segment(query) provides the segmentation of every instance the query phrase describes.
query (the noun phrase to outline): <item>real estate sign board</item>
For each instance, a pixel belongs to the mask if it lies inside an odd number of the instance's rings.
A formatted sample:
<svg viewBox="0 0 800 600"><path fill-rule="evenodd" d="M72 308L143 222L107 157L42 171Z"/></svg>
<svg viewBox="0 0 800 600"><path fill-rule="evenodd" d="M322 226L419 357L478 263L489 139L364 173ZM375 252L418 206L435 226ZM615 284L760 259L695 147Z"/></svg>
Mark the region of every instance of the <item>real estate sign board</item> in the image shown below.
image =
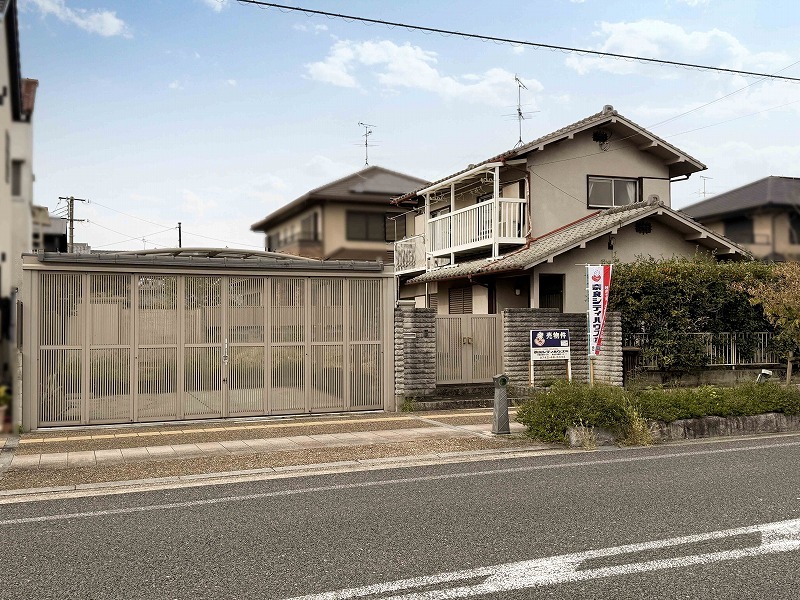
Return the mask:
<svg viewBox="0 0 800 600"><path fill-rule="evenodd" d="M530 335L531 361L544 360L570 360L570 341L568 329L547 329L543 330L531 330Z"/></svg>

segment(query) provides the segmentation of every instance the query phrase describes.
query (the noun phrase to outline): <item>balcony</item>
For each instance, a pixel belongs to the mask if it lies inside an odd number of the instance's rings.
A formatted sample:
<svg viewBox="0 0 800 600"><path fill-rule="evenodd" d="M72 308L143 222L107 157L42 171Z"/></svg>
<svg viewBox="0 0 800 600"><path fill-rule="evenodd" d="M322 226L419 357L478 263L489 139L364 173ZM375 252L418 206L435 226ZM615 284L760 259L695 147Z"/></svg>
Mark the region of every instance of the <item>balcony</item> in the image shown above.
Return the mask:
<svg viewBox="0 0 800 600"><path fill-rule="evenodd" d="M424 235L417 235L412 237L395 242L394 247L394 266L396 274L400 274L426 271L426 259Z"/></svg>
<svg viewBox="0 0 800 600"><path fill-rule="evenodd" d="M525 243L528 224L525 199L501 198L497 203L492 199L429 219L427 230L429 243L426 248L424 236L419 235L399 241L395 243L395 273L400 274L425 271L428 267L426 257L441 257L461 254L492 248L496 243L498 252L504 247L521 245ZM499 214L495 217L495 206Z"/></svg>
<svg viewBox="0 0 800 600"><path fill-rule="evenodd" d="M428 252L434 257L460 253L490 247L497 243L498 247L524 244L526 240L527 223L525 199L501 198L496 205L499 214L495 216L495 201L492 199L432 218L428 224L429 243Z"/></svg>

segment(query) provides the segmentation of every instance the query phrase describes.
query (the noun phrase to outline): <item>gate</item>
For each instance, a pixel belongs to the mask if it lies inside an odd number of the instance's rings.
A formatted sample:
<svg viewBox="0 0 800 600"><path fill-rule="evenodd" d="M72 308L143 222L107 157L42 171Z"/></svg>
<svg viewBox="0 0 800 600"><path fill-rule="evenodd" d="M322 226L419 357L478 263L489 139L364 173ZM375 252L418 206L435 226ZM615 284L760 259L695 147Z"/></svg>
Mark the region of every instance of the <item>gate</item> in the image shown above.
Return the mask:
<svg viewBox="0 0 800 600"><path fill-rule="evenodd" d="M502 364L502 341L501 315L481 315L466 314L462 315L436 315L436 384L480 383L491 382L494 375L500 372Z"/></svg>
<svg viewBox="0 0 800 600"><path fill-rule="evenodd" d="M331 275L165 274L160 273L86 272L82 270L31 272L33 317L29 319L25 386L30 423L42 426L137 422L382 409L391 401L391 354L383 351L391 337L391 278L387 276L340 272Z"/></svg>

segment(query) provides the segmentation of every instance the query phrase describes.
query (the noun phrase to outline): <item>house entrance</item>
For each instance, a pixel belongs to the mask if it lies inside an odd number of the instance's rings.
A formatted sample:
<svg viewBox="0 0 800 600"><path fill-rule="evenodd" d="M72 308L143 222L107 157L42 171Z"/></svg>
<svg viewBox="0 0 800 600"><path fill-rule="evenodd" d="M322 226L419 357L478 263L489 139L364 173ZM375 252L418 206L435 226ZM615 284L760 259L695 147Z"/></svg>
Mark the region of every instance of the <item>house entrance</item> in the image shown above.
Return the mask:
<svg viewBox="0 0 800 600"><path fill-rule="evenodd" d="M494 375L500 372L502 365L502 334L501 316L496 314L486 315L463 314L459 315L436 315L436 384L462 384L491 382Z"/></svg>

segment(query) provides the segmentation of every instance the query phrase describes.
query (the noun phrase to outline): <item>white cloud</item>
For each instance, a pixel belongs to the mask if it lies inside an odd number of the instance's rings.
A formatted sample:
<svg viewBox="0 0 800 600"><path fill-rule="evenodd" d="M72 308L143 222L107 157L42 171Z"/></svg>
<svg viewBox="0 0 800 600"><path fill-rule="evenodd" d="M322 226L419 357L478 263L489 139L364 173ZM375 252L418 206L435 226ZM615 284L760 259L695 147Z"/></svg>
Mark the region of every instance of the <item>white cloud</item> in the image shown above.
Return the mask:
<svg viewBox="0 0 800 600"><path fill-rule="evenodd" d="M604 52L715 65L733 69L757 71L774 71L785 66L791 62L789 55L783 53L750 51L732 34L715 28L708 31L688 31L681 26L658 20L645 19L636 22L600 23L600 29L593 34L605 40L600 45L592 49ZM643 63L618 59L571 55L565 63L581 74L599 70L621 74L643 73ZM673 68L661 67L658 73L663 76L675 76Z"/></svg>
<svg viewBox="0 0 800 600"><path fill-rule="evenodd" d="M66 6L66 0L24 0L23 8L36 7L44 17L52 15L62 21L76 26L88 32L98 34L105 37L121 36L126 37L132 37L129 29L123 20L117 17L114 11L103 10L73 9Z"/></svg>
<svg viewBox="0 0 800 600"><path fill-rule="evenodd" d="M213 200L209 200L202 198L194 192L185 188L182 192L182 210L195 219L203 219L207 213L217 207L217 203Z"/></svg>
<svg viewBox="0 0 800 600"><path fill-rule="evenodd" d="M310 25L304 24L295 24L292 28L298 31L311 33L316 34L323 32L328 31L329 28L323 24Z"/></svg>
<svg viewBox="0 0 800 600"><path fill-rule="evenodd" d="M172 90L180 90L184 89L183 85L181 84L179 80L175 80L170 83L169 82L168 88Z"/></svg>
<svg viewBox="0 0 800 600"><path fill-rule="evenodd" d="M230 0L202 0L206 5L216 12L220 12L230 4Z"/></svg>
<svg viewBox="0 0 800 600"><path fill-rule="evenodd" d="M357 75L366 74L378 83L383 89L394 90L401 88L410 88L434 93L446 99L456 99L501 106L509 104L515 97L516 85L513 74L500 68L492 68L480 74L467 74L459 76L444 75L436 68L437 54L409 44L399 45L387 40L360 42L342 40L335 43L324 60L306 65L308 76L315 80L342 87L361 88ZM523 82L533 92L541 91L543 87L537 80L527 79Z"/></svg>
<svg viewBox="0 0 800 600"><path fill-rule="evenodd" d="M237 80L233 79L229 79L225 82L230 86L236 86L237 84Z"/></svg>

